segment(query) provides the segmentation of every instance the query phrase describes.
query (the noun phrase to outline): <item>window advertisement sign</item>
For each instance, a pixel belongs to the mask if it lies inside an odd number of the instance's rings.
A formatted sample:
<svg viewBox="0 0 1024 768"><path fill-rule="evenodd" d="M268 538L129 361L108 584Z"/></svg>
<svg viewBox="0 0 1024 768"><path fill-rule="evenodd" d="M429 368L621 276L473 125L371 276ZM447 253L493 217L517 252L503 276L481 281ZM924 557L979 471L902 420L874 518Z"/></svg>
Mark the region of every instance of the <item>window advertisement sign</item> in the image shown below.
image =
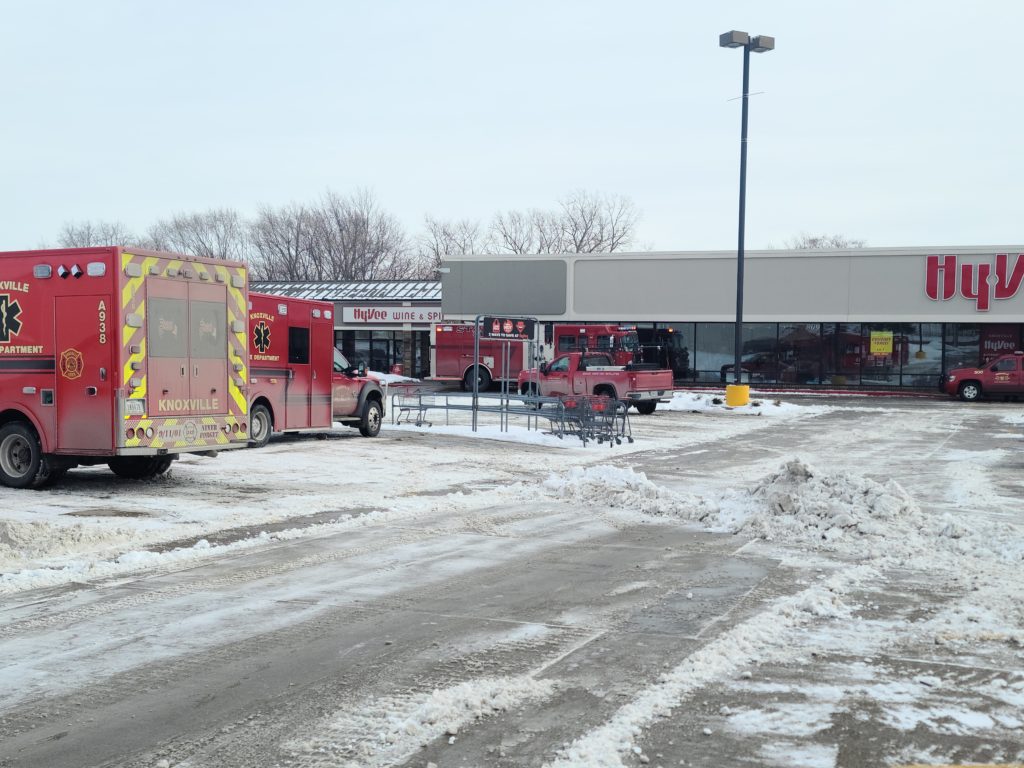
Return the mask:
<svg viewBox="0 0 1024 768"><path fill-rule="evenodd" d="M1016 351L1019 347L1019 340L1020 336L1017 325L997 324L990 325L986 324L981 326L981 358L984 364L1002 355Z"/></svg>
<svg viewBox="0 0 1024 768"><path fill-rule="evenodd" d="M869 354L877 356L888 356L893 354L893 343L894 335L892 331L873 331L870 332L869 347Z"/></svg>
<svg viewBox="0 0 1024 768"><path fill-rule="evenodd" d="M533 319L509 317L483 317L480 328L480 338L524 341L534 339L535 323Z"/></svg>

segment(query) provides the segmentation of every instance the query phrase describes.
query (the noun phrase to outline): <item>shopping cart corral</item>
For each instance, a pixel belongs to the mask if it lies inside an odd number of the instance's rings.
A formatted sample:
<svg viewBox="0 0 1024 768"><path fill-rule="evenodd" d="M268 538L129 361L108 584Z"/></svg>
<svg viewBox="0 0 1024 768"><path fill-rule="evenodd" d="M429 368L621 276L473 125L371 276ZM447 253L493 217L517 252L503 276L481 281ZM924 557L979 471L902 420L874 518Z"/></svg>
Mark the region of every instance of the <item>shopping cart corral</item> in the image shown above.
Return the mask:
<svg viewBox="0 0 1024 768"><path fill-rule="evenodd" d="M560 437L567 435L576 435L585 444L589 441L595 441L600 444L605 442L610 446L621 444L624 439L629 443L633 442L627 404L608 396L588 395L567 395L559 398L560 407L548 417L551 425L551 432Z"/></svg>
<svg viewBox="0 0 1024 768"><path fill-rule="evenodd" d="M585 446L589 441L614 446L624 441L633 443L627 403L605 396L580 395L555 397L486 393L475 396L471 393L449 392L400 384L391 388L391 411L393 424L431 427L443 418L444 426L461 423L454 415L460 412L473 412L476 419L490 415L491 425L507 433L512 419L531 430L543 431L561 439L567 436L579 437Z"/></svg>

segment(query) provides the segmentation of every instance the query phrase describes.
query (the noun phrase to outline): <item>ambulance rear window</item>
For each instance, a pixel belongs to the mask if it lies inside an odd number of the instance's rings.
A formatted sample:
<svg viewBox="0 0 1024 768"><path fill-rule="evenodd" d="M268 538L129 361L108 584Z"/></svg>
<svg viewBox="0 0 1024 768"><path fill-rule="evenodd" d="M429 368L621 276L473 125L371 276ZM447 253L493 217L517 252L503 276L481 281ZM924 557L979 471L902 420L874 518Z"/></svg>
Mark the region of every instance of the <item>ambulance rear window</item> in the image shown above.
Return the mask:
<svg viewBox="0 0 1024 768"><path fill-rule="evenodd" d="M182 358L187 356L188 344L187 304L184 300L165 298L150 298L148 302L147 317L149 354L153 357L169 358L174 357Z"/></svg>
<svg viewBox="0 0 1024 768"><path fill-rule="evenodd" d="M308 364L310 351L310 337L308 328L298 327L289 327L289 349L288 362L294 364Z"/></svg>
<svg viewBox="0 0 1024 768"><path fill-rule="evenodd" d="M226 307L224 303L201 301L190 301L190 345L191 357L199 359L226 359L227 350L226 329Z"/></svg>

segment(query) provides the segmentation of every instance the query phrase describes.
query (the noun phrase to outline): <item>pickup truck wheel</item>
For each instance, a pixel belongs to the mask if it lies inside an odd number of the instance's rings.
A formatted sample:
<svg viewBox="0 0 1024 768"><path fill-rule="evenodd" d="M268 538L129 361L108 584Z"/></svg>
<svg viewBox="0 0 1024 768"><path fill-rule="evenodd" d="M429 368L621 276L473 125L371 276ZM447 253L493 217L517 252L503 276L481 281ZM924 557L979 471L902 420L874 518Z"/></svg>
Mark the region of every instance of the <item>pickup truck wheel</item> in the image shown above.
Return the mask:
<svg viewBox="0 0 1024 768"><path fill-rule="evenodd" d="M380 403L376 400L368 400L364 403L362 415L359 427L360 433L365 437L375 437L379 434L382 423L382 411Z"/></svg>
<svg viewBox="0 0 1024 768"><path fill-rule="evenodd" d="M594 393L595 396L605 396L613 399L617 399L617 395L614 388L608 385L602 385L595 388Z"/></svg>
<svg viewBox="0 0 1024 768"><path fill-rule="evenodd" d="M538 392L535 384L524 384L521 389L520 394L526 397L538 397ZM532 402L530 403L525 403L526 407L538 410L541 408L542 404L538 402Z"/></svg>
<svg viewBox="0 0 1024 768"><path fill-rule="evenodd" d="M42 465L42 451L38 438L30 425L20 421L6 423L0 430L0 483L11 488L26 488L34 484Z"/></svg>
<svg viewBox="0 0 1024 768"><path fill-rule="evenodd" d="M269 441L272 431L272 419L269 410L266 406L260 404L253 407L250 414L250 446L258 448L266 445Z"/></svg>
<svg viewBox="0 0 1024 768"><path fill-rule="evenodd" d="M463 380L464 389L471 392L473 389L473 378L475 370L478 379L478 391L483 392L489 389L493 380L487 369L480 366L475 366L466 371Z"/></svg>
<svg viewBox="0 0 1024 768"><path fill-rule="evenodd" d="M981 396L982 392L980 384L973 381L968 381L961 384L958 390L960 399L966 402L973 402L978 400Z"/></svg>
<svg viewBox="0 0 1024 768"><path fill-rule="evenodd" d="M635 403L635 406L638 412L643 415L649 415L655 412L657 405L657 400L648 400L646 401L640 401Z"/></svg>

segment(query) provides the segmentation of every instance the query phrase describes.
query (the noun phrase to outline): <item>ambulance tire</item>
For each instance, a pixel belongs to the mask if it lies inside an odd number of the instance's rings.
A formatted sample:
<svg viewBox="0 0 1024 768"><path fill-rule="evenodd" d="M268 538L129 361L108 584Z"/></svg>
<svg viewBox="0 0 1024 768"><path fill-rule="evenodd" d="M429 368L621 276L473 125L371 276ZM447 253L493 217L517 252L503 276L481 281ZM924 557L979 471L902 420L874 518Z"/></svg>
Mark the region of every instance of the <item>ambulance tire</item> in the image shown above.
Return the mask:
<svg viewBox="0 0 1024 768"><path fill-rule="evenodd" d="M359 430L362 436L367 437L376 437L379 433L381 429L383 418L383 414L380 402L373 399L367 399L364 403L361 419L359 425Z"/></svg>
<svg viewBox="0 0 1024 768"><path fill-rule="evenodd" d="M975 381L969 381L961 383L958 392L960 399L966 402L973 402L980 399L982 392L980 384Z"/></svg>
<svg viewBox="0 0 1024 768"><path fill-rule="evenodd" d="M657 400L648 400L646 401L641 401L634 404L639 414L645 415L649 415L655 412L657 405Z"/></svg>
<svg viewBox="0 0 1024 768"><path fill-rule="evenodd" d="M12 421L0 427L0 484L13 488L27 488L35 485L43 463L42 449L37 435L30 425L22 421ZM46 479L45 474L42 480Z"/></svg>
<svg viewBox="0 0 1024 768"><path fill-rule="evenodd" d="M112 472L120 477L128 479L149 479L165 471L170 465L171 457L163 456L154 457L150 456L119 456L108 461L108 465Z"/></svg>
<svg viewBox="0 0 1024 768"><path fill-rule="evenodd" d="M265 446L269 442L273 428L272 419L268 408L262 404L258 404L253 407L250 414L250 447L259 448Z"/></svg>

